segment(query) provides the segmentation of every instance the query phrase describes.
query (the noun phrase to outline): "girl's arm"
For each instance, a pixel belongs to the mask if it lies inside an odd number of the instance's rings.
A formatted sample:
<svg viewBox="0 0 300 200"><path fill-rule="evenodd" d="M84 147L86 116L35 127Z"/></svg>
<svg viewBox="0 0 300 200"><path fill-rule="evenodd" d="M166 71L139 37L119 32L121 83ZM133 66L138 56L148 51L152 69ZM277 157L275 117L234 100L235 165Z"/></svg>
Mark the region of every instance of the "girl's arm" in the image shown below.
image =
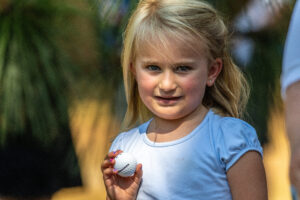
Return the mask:
<svg viewBox="0 0 300 200"><path fill-rule="evenodd" d="M298 81L287 88L286 92L285 107L285 113L287 133L289 138L290 146L291 150L290 171L290 178L291 182L296 188L298 192L298 196L300 193L300 130L300 94L300 81ZM300 64L299 67L300 69Z"/></svg>
<svg viewBox="0 0 300 200"><path fill-rule="evenodd" d="M227 174L228 181L231 189L233 200L268 200L267 188L266 177L264 168L261 156L258 152L254 151L249 151L242 156L228 171Z"/></svg>

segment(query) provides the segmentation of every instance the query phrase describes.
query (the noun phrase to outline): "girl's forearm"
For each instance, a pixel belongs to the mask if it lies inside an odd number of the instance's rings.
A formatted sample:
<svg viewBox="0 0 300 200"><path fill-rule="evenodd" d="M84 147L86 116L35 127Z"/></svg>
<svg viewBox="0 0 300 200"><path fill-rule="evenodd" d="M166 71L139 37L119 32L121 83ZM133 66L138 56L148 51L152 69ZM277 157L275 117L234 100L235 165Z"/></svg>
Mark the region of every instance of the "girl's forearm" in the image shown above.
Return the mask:
<svg viewBox="0 0 300 200"><path fill-rule="evenodd" d="M285 109L286 127L292 151L296 149L296 148L300 148L300 81L299 81L289 86L286 92L285 107Z"/></svg>

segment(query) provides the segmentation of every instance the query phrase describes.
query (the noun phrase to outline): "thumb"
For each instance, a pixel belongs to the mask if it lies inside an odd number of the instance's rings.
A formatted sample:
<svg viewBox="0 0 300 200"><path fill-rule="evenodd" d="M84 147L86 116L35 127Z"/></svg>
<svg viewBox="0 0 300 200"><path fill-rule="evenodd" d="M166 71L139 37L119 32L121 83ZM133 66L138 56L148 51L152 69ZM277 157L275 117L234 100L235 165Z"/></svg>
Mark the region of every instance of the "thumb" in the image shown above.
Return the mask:
<svg viewBox="0 0 300 200"><path fill-rule="evenodd" d="M135 171L136 175L135 173L134 183L135 182L139 185L141 181L143 173L142 168L142 164L138 164L136 168L136 173Z"/></svg>

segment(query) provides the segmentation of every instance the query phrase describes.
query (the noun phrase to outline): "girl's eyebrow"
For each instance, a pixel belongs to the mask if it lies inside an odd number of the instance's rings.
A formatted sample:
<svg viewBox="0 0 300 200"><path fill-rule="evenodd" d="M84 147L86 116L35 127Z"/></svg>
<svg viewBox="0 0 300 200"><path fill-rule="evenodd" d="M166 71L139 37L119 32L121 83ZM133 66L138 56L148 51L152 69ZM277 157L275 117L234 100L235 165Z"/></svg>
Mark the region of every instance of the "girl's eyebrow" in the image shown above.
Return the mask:
<svg viewBox="0 0 300 200"><path fill-rule="evenodd" d="M160 65L161 63L154 61L146 60L148 61L142 61L140 62L144 65Z"/></svg>

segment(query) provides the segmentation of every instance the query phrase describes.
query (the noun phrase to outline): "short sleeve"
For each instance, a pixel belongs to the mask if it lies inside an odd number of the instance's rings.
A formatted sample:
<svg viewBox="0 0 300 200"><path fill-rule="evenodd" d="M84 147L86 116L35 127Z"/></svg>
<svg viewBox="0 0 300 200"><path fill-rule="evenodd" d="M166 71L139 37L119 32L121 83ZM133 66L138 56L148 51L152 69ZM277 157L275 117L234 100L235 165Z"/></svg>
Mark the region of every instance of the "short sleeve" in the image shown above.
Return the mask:
<svg viewBox="0 0 300 200"><path fill-rule="evenodd" d="M285 40L285 45L283 57L283 64L281 78L281 87L282 97L285 98L286 89L292 84L300 80L300 52L299 48L300 44L300 36L299 38L300 30L300 1L297 1L292 15L290 23L286 41Z"/></svg>
<svg viewBox="0 0 300 200"><path fill-rule="evenodd" d="M226 171L237 162L240 157L249 151L257 151L262 157L263 151L254 128L245 122L241 120L234 118L223 118L220 123L219 129L217 135L215 143L216 150L221 165Z"/></svg>

